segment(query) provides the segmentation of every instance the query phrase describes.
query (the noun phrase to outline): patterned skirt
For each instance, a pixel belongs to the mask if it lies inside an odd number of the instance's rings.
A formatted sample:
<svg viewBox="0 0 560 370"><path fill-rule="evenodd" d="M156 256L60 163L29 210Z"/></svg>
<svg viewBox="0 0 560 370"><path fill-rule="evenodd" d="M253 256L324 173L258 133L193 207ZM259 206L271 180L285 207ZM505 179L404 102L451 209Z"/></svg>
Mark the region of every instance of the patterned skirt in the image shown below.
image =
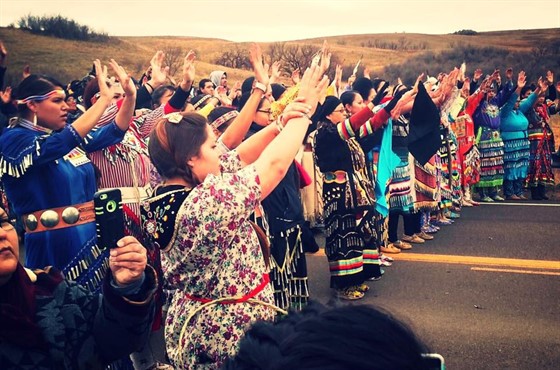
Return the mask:
<svg viewBox="0 0 560 370"><path fill-rule="evenodd" d="M283 232L271 235L270 238L271 266L270 277L274 292L275 305L285 310L292 308L300 311L307 304L309 297L306 259L301 238L301 228L299 225Z"/></svg>
<svg viewBox="0 0 560 370"><path fill-rule="evenodd" d="M529 187L535 187L539 185L544 185L549 184L554 185L554 174L551 165L551 152L554 151L554 138L551 132L546 129L536 131L529 131L530 154L528 174L524 184Z"/></svg>
<svg viewBox="0 0 560 370"><path fill-rule="evenodd" d="M393 151L400 157L400 162L397 167L393 172L391 181L389 185L389 206L391 212L400 212L405 214L413 212L414 208L414 189L411 185L411 169L409 165L409 150L405 147L393 148Z"/></svg>
<svg viewBox="0 0 560 370"><path fill-rule="evenodd" d="M480 180L475 186L478 188L502 186L504 174L504 144L500 135L499 131L484 127L480 127L478 134L479 138L478 147L480 154L481 161Z"/></svg>
<svg viewBox="0 0 560 370"><path fill-rule="evenodd" d="M414 206L415 211L425 211L429 212L438 210L439 206L438 206L441 195L437 179L437 172L436 155L435 155L423 166L415 160L411 159L411 163L414 167L414 183L416 195Z"/></svg>
<svg viewBox="0 0 560 370"><path fill-rule="evenodd" d="M517 180L521 179L525 180L527 176L529 164L529 142L528 138L519 138L521 139L504 140L504 179L509 180Z"/></svg>
<svg viewBox="0 0 560 370"><path fill-rule="evenodd" d="M325 252L328 260L331 277L330 288L341 289L361 284L369 277L380 276L379 253L377 247L373 208L364 213L358 213L346 207L345 200L346 185L335 182L323 181L323 197L325 224L325 233L326 239Z"/></svg>

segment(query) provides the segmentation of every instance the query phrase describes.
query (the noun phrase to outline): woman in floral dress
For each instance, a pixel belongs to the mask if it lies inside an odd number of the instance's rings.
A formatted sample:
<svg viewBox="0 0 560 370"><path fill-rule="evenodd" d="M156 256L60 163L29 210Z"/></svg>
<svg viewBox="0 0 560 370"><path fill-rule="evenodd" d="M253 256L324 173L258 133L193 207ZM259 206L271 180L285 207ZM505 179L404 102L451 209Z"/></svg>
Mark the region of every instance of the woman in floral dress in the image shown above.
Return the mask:
<svg viewBox="0 0 560 370"><path fill-rule="evenodd" d="M283 177L299 148L310 122L309 118L316 106L319 92L327 83L316 66L312 66L304 75L300 84L299 100L291 105L279 119L244 142L234 150L220 156L216 147L216 138L205 118L196 113L174 114L164 117L156 126L150 137L149 150L151 160L164 181L154 197L144 203L142 221L148 237L161 249L165 284L175 291L170 304L165 329L166 345L169 357L176 368L201 369L218 369L227 357L236 353L238 342L252 322L259 320L273 320L277 311L273 305L274 299L263 254L257 236L248 218L260 201L270 193ZM263 63L258 49L259 65Z"/></svg>

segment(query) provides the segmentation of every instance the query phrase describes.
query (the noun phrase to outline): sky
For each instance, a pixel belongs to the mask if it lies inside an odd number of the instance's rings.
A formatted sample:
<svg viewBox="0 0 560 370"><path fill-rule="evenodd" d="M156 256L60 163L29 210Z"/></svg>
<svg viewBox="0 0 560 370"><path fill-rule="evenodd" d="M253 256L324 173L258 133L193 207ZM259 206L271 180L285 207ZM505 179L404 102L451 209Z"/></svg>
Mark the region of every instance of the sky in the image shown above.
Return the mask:
<svg viewBox="0 0 560 370"><path fill-rule="evenodd" d="M88 26L99 32L105 32L112 36L192 36L217 38L240 42L245 41L272 42L341 35L379 33L402 33L445 34L464 29L471 29L479 32L505 30L553 28L560 28L560 0L510 0L506 1L478 0L295 0L284 1L264 0L112 0L70 0L60 1L38 0L0 0L0 26L6 26L26 15L61 15Z"/></svg>

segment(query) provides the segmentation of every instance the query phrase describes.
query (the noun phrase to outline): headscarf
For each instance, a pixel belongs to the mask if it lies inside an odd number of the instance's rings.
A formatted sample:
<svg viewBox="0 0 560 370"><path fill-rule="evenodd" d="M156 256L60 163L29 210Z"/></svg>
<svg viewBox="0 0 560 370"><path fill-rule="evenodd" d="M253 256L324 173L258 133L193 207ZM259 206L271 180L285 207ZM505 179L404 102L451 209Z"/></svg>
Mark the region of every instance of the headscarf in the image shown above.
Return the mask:
<svg viewBox="0 0 560 370"><path fill-rule="evenodd" d="M321 107L320 113L318 117L318 121L320 122L324 122L328 121L327 116L331 114L341 103L340 99L334 96L327 96L324 102Z"/></svg>
<svg viewBox="0 0 560 370"><path fill-rule="evenodd" d="M224 71L217 70L212 72L211 71L209 78L214 84L217 87L221 85L221 79L223 75L226 75L227 78L227 73Z"/></svg>

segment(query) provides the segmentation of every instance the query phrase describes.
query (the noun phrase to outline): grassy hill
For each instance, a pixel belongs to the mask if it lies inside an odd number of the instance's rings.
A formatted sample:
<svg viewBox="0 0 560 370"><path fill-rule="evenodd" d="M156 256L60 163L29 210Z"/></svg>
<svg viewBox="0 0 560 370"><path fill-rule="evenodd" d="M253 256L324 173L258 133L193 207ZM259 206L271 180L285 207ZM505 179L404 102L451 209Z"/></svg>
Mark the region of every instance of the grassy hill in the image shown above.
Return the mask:
<svg viewBox="0 0 560 370"><path fill-rule="evenodd" d="M212 70L219 69L227 71L232 81L243 79L250 75L250 71L226 68L213 63L225 51L238 47L247 48L246 44L217 39L186 37L112 37L109 42L103 43L71 41L35 35L16 29L0 28L0 38L8 48L9 56L7 82L13 84L19 80L20 72L25 65L29 64L33 73L45 73L57 78L63 83L84 76L91 68L93 59L98 58L105 61L112 57L126 67L134 76L139 77L149 64L149 60L155 51L173 46L181 48L185 52L192 48L197 54L197 76L207 76ZM384 34L351 35L290 41L286 45L299 44L314 45L318 51L324 39L328 41L335 56L346 66L353 66L362 55L364 64L374 73L381 73L385 67L391 64L401 64L427 53L440 53L464 46L499 48L512 52L535 52L556 39L560 29L545 29L541 30L518 30L480 33L474 36L456 35L433 35L400 33ZM265 53L270 43L261 43Z"/></svg>

